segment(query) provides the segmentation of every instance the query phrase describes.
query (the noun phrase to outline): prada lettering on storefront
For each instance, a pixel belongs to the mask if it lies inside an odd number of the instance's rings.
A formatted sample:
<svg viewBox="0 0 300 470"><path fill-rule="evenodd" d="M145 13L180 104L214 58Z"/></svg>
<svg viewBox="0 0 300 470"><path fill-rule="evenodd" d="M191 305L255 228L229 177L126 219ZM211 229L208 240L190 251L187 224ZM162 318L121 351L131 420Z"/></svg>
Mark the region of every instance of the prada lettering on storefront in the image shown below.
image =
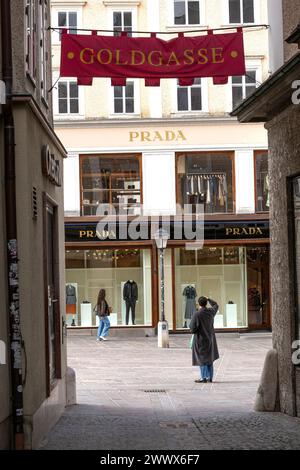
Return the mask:
<svg viewBox="0 0 300 470"><path fill-rule="evenodd" d="M177 131L167 130L165 131L131 131L129 134L129 138L130 142L178 142L182 142L187 140L182 130Z"/></svg>
<svg viewBox="0 0 300 470"><path fill-rule="evenodd" d="M117 238L116 233L112 230L108 231L104 230L105 231L100 232L96 230L80 230L79 233L79 237L81 240L88 239L92 239L97 238L101 240L116 240Z"/></svg>
<svg viewBox="0 0 300 470"><path fill-rule="evenodd" d="M236 227L234 228L226 228L226 236L232 236L241 237L246 235L247 236L261 236L264 234L263 233L262 229L258 227L240 228L241 227L237 228Z"/></svg>

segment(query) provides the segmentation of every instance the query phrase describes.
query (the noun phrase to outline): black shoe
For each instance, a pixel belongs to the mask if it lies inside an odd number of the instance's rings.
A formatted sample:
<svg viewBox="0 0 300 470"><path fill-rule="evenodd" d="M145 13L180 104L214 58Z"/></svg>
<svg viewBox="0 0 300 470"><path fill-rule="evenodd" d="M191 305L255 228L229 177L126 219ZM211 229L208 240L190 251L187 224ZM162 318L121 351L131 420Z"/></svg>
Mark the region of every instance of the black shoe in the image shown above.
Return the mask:
<svg viewBox="0 0 300 470"><path fill-rule="evenodd" d="M209 383L213 383L213 380L211 379L208 380Z"/></svg>
<svg viewBox="0 0 300 470"><path fill-rule="evenodd" d="M198 379L194 381L196 382L194 383L207 383L207 379Z"/></svg>

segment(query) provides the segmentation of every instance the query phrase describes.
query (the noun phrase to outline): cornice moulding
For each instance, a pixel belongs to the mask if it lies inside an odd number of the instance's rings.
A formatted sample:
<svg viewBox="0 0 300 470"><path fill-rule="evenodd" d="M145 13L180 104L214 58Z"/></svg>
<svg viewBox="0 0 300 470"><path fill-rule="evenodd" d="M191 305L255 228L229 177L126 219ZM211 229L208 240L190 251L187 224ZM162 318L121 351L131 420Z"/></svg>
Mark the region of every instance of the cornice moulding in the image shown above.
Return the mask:
<svg viewBox="0 0 300 470"><path fill-rule="evenodd" d="M122 2L124 1L116 0L103 0L104 7L105 6L110 6L123 8L126 7L140 6L141 2L140 0L129 0Z"/></svg>

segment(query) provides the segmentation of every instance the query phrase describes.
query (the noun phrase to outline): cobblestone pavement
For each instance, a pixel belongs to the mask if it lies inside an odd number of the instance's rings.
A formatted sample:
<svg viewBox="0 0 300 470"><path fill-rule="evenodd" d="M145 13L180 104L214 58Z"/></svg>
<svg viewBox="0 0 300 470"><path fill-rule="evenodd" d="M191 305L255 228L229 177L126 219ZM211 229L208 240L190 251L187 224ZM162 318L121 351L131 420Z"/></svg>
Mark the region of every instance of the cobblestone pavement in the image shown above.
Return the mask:
<svg viewBox="0 0 300 470"><path fill-rule="evenodd" d="M261 335L234 337L218 337L221 358L215 363L215 382L211 384L195 384L194 379L198 378L198 368L191 367L191 352L188 347L189 335L174 335L170 337L170 349L158 349L156 338L132 338L128 339L112 337L106 342L97 343L92 336L69 336L68 341L68 364L75 369L77 378L77 405L67 408L59 421L43 442L42 449L71 449L122 450L134 449L153 450L256 449L300 449L300 420L275 413L256 413L252 411L265 355L271 344L271 336Z"/></svg>

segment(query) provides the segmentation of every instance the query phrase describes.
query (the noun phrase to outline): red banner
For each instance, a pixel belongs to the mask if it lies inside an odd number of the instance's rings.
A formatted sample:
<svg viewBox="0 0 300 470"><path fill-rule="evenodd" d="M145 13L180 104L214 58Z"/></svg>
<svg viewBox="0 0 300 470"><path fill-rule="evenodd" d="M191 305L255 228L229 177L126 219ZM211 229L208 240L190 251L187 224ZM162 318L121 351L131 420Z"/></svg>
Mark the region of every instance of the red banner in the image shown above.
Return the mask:
<svg viewBox="0 0 300 470"><path fill-rule="evenodd" d="M146 78L146 86L159 86L161 78L178 78L181 85L192 85L194 78L209 77L214 77L214 83L223 84L227 82L227 76L246 75L243 39L243 34L240 29L237 33L217 34L210 32L206 36L186 37L181 33L177 38L167 41L161 40L153 34L149 38L141 37L128 37L125 32L120 36L100 36L95 33L88 35L67 34L64 30L62 36L61 61L60 77L78 77L78 84L91 85L93 77L112 77L112 85L126 85L126 78Z"/></svg>

